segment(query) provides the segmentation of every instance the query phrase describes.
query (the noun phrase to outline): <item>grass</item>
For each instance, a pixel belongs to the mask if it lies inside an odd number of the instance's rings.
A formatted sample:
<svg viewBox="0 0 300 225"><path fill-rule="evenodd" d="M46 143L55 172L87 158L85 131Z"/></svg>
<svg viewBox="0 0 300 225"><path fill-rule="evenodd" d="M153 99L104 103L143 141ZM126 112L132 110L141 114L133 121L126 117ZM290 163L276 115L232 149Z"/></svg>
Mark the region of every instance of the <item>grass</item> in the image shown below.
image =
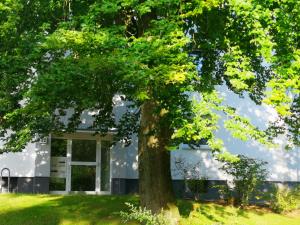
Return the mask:
<svg viewBox="0 0 300 225"><path fill-rule="evenodd" d="M0 195L0 225L107 225L105 224L116 225L121 223L120 217L114 213L125 209L124 201L125 202L137 203L137 197L131 196L95 196L73 195L69 195L65 196L61 195L33 195L11 194L7 194L3 195Z"/></svg>
<svg viewBox="0 0 300 225"><path fill-rule="evenodd" d="M0 225L107 225L121 224L120 218L116 212L126 209L125 202L130 202L134 204L138 204L138 198L135 196L93 196L71 195L67 196L47 195L33 195L11 194L0 195ZM254 208L246 210L241 210L237 208L210 203L204 204L195 203L191 201L178 201L179 210L182 217L181 224L188 225L219 225L223 224L250 225L300 225L300 211L285 215L275 214L267 210L263 209Z"/></svg>
<svg viewBox="0 0 300 225"><path fill-rule="evenodd" d="M188 202L181 202L184 206L179 205L179 209L186 210L181 212L183 224L196 225L248 225L300 225L300 211L296 211L290 214L284 215L276 214L267 209L260 208L254 207L247 209L243 210L232 206L225 206L212 203L202 204L192 203L192 209L189 214L187 208L191 208L191 206L186 206Z"/></svg>

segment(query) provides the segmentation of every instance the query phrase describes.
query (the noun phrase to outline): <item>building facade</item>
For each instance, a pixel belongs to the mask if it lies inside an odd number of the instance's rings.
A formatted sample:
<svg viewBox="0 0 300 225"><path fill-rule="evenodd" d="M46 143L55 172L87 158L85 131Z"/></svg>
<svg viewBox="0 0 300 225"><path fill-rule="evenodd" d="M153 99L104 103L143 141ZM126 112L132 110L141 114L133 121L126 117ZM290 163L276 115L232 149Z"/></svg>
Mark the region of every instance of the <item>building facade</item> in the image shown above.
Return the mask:
<svg viewBox="0 0 300 225"><path fill-rule="evenodd" d="M87 129L92 121L91 112L87 112L82 118L82 124L76 133L60 135L52 135L36 143L29 143L22 153L7 153L0 155L0 170L4 169L2 173L2 192L7 191L8 173L4 168L8 168L10 172L10 191L30 193L60 193L64 194L71 193L104 194L125 194L138 192L138 175L137 138L135 137L132 145L125 147L121 142L111 146L111 142L114 134L109 132L106 136L97 136ZM227 149L234 154L241 154L268 162L267 167L269 173L268 182L277 182L300 183L300 149L296 148L287 152L284 147L286 143L285 136L279 137L275 140L279 146L274 149L269 149L253 141L244 142L233 138L223 127L220 120L220 128L216 135L223 140ZM181 144L179 149L171 152L171 166L175 192L184 192L184 175L178 166L179 161L188 167L198 171L198 175L214 183L223 182L229 178L219 170L220 164L213 157L208 146L203 145L196 149L190 149L188 145ZM219 91L224 98L224 102L234 106L241 115L249 117L254 125L264 129L270 121L276 120L276 113L265 105L257 106L247 97L242 98L230 92L220 86ZM127 106L120 100L116 99L115 113L120 116Z"/></svg>

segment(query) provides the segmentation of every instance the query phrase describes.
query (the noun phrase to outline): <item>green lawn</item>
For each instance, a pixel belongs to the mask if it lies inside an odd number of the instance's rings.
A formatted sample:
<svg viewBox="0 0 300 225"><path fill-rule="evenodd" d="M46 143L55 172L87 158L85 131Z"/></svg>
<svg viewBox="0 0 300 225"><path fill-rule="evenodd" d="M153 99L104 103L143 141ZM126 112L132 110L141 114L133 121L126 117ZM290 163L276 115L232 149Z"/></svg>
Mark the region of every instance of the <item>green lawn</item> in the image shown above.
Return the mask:
<svg viewBox="0 0 300 225"><path fill-rule="evenodd" d="M0 196L0 225L90 225L121 224L119 216L114 213L125 209L124 202L129 202L137 204L138 198L134 196L90 196L74 195L68 196L46 195L35 195L8 194ZM224 224L255 225L300 225L300 213L298 212L288 215L280 215L268 212L267 210L240 210L236 208L214 204L198 204L191 201L179 201L178 204L182 218L182 224L209 225L209 224L218 225Z"/></svg>
<svg viewBox="0 0 300 225"><path fill-rule="evenodd" d="M104 224L115 225L121 223L119 216L113 213L124 209L124 202L128 202L137 203L137 197L131 196L105 196L69 195L65 196L59 195L23 195L19 194L1 195L0 193L0 225L101 225L106 225Z"/></svg>

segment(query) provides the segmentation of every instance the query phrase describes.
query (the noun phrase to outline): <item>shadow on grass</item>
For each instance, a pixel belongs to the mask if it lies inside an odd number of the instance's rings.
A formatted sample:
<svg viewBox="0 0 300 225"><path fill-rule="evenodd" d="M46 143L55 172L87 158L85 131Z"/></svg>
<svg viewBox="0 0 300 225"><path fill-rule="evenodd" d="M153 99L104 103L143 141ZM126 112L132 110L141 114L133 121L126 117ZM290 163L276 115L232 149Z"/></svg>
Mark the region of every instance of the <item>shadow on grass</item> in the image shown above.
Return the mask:
<svg viewBox="0 0 300 225"><path fill-rule="evenodd" d="M133 196L90 196L78 195L74 196L45 196L46 199L37 204L22 207L0 210L0 225L14 225L18 224L23 225L48 225L71 224L85 225L120 224L120 218L116 213L127 209L124 203L127 202L134 204L138 204L138 198ZM38 198L43 198L43 196L38 196ZM12 195L12 199L16 196Z"/></svg>
<svg viewBox="0 0 300 225"><path fill-rule="evenodd" d="M219 219L218 218L215 213L212 212L207 210L203 207L200 208L196 211L198 212L203 216L204 216L208 219L215 222L223 222Z"/></svg>
<svg viewBox="0 0 300 225"><path fill-rule="evenodd" d="M179 211L180 215L185 218L189 217L189 216L191 212L192 210L193 212L193 203L192 201L188 201L178 200L177 204Z"/></svg>
<svg viewBox="0 0 300 225"><path fill-rule="evenodd" d="M138 197L134 196L99 196L77 195L58 196L52 195L11 195L0 197L0 225L74 225L114 225L121 224L119 212L129 210L124 202L130 202L131 204L138 205ZM178 206L180 214L183 218L194 217L201 219L205 218L209 221L217 223L221 223L225 220L231 220L232 218L239 217L249 218L250 212L260 215L265 213L259 209L251 208L245 210L212 203L195 203L194 201L178 200Z"/></svg>
<svg viewBox="0 0 300 225"><path fill-rule="evenodd" d="M211 221L218 223L222 223L222 220L227 219L238 216L239 217L249 218L249 216L247 210L236 208L232 208L229 206L220 205L211 203L198 203L198 207L197 205L196 208L193 201L189 201L179 200L177 203L179 209L180 215L184 218L188 218L192 212L196 212L200 214L198 215L206 218ZM262 212L261 215L263 214Z"/></svg>

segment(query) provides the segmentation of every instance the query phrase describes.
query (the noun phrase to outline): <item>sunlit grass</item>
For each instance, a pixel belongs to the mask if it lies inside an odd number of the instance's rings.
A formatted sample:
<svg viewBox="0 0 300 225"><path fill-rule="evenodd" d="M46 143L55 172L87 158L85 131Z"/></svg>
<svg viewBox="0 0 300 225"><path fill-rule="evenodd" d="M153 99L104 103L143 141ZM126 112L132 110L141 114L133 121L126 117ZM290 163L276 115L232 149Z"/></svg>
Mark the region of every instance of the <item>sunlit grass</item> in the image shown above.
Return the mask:
<svg viewBox="0 0 300 225"><path fill-rule="evenodd" d="M127 208L123 202L130 202L137 203L137 197L131 196L94 196L72 195L68 196L46 195L29 195L11 194L9 195L0 195L0 224L3 225L92 225L100 225L107 224L112 225L121 223L120 217L116 213Z"/></svg>
<svg viewBox="0 0 300 225"><path fill-rule="evenodd" d="M121 219L118 214L119 211L126 210L125 202L130 202L134 204L138 204L138 197L134 196L94 196L72 195L67 196L47 195L38 195L6 194L0 196L0 225L107 225L114 225L121 224ZM212 203L196 203L192 201L187 201L179 200L178 204L181 216L181 225L219 225L223 224L230 225L300 225L300 212L298 211L285 215L274 214L270 210L255 208L244 210L229 206L224 206ZM130 225L135 223L126 223Z"/></svg>
<svg viewBox="0 0 300 225"><path fill-rule="evenodd" d="M295 212L287 215L276 214L266 209L257 208L253 208L245 210L230 206L224 206L212 203L207 204L196 204L192 202L188 203L192 205L192 209L188 215L183 215L182 222L183 224L196 225L232 225L300 225L300 213ZM187 206L187 202L181 202L186 205L183 207L186 211Z"/></svg>

